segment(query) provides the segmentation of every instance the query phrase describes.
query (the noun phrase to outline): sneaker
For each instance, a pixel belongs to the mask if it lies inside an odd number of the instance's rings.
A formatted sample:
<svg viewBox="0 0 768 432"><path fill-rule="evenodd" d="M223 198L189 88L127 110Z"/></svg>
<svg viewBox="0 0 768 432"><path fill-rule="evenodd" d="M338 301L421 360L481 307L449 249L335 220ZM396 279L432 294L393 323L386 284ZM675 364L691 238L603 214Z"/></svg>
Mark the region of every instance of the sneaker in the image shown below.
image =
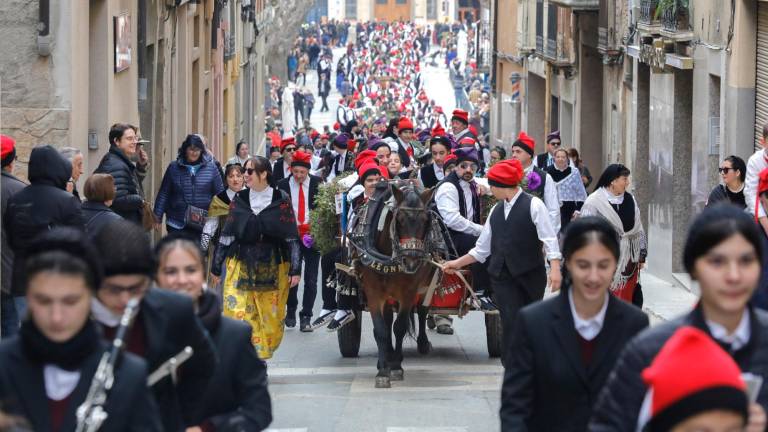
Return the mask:
<svg viewBox="0 0 768 432"><path fill-rule="evenodd" d="M488 296L479 296L478 298L480 302L480 309L484 312L493 312L498 310L498 308L495 304L492 298Z"/></svg>
<svg viewBox="0 0 768 432"><path fill-rule="evenodd" d="M296 312L294 311L289 310L287 313L285 320L285 324L286 328L295 328L296 326Z"/></svg>
<svg viewBox="0 0 768 432"><path fill-rule="evenodd" d="M311 323L311 329L315 329L323 327L329 324L333 319L337 310L332 310L320 315L315 321Z"/></svg>
<svg viewBox="0 0 768 432"><path fill-rule="evenodd" d="M339 319L334 318L327 327L327 332L333 332L337 331L344 326L351 322L355 319L355 315L353 312L349 312Z"/></svg>
<svg viewBox="0 0 768 432"><path fill-rule="evenodd" d="M310 322L311 318L312 317L306 316L301 316L300 319L300 331L303 332L311 332L314 330L313 329Z"/></svg>

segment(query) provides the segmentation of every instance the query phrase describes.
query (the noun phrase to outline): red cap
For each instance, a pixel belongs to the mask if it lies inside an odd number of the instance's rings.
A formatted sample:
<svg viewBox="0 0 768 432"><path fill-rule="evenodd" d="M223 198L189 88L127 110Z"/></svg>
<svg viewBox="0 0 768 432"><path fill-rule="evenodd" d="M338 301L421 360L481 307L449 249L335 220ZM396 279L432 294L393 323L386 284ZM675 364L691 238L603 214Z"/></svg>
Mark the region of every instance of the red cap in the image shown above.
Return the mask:
<svg viewBox="0 0 768 432"><path fill-rule="evenodd" d="M527 132L521 131L518 136L516 141L511 146L518 146L526 150L529 154L533 155L535 151L535 140L525 133Z"/></svg>
<svg viewBox="0 0 768 432"><path fill-rule="evenodd" d="M0 134L0 158L4 159L15 151L15 146L16 144L14 139L8 135L4 135Z"/></svg>
<svg viewBox="0 0 768 432"><path fill-rule="evenodd" d="M335 124L334 122L333 129L336 130L340 130L340 124L341 123L337 122Z"/></svg>
<svg viewBox="0 0 768 432"><path fill-rule="evenodd" d="M310 132L310 136L313 140L314 139L319 135L319 133L318 131L313 129L311 133Z"/></svg>
<svg viewBox="0 0 768 432"><path fill-rule="evenodd" d="M283 152L288 145L295 145L295 139L292 135L291 137L288 137L281 140L280 147L281 152Z"/></svg>
<svg viewBox="0 0 768 432"><path fill-rule="evenodd" d="M327 140L329 139L329 135L327 134L322 134L320 137L321 140Z"/></svg>
<svg viewBox="0 0 768 432"><path fill-rule="evenodd" d="M438 122L431 132L431 136L433 137L442 136L446 136L446 132L440 123Z"/></svg>
<svg viewBox="0 0 768 432"><path fill-rule="evenodd" d="M434 109L437 113L443 113L443 110L441 106L435 106Z"/></svg>
<svg viewBox="0 0 768 432"><path fill-rule="evenodd" d="M475 145L475 139L471 137L463 137L459 142L459 146L462 147L474 147Z"/></svg>
<svg viewBox="0 0 768 432"><path fill-rule="evenodd" d="M496 163L489 169L487 177L490 185L500 187L513 187L518 185L522 179L524 171L522 167L521 162L515 159L507 159Z"/></svg>
<svg viewBox="0 0 768 432"><path fill-rule="evenodd" d="M373 174L377 174L381 175L381 171L376 163L371 161L367 161L361 165L358 169L358 175L361 182L364 181L366 176Z"/></svg>
<svg viewBox="0 0 768 432"><path fill-rule="evenodd" d="M311 166L311 161L312 155L308 153L299 150L299 151L294 152L292 161L291 162L290 167L299 166L304 167L310 170Z"/></svg>
<svg viewBox="0 0 768 432"><path fill-rule="evenodd" d="M372 161L376 163L377 152L373 150L368 149L359 153L356 157L354 163L355 169L359 169L361 165L367 162Z"/></svg>
<svg viewBox="0 0 768 432"><path fill-rule="evenodd" d="M468 119L469 115L467 111L457 109L453 111L451 120L458 120L466 124L470 124Z"/></svg>
<svg viewBox="0 0 768 432"><path fill-rule="evenodd" d="M398 129L401 133L405 130L413 130L414 128L413 123L406 117L401 117L398 123Z"/></svg>
<svg viewBox="0 0 768 432"><path fill-rule="evenodd" d="M747 405L746 387L741 377L741 370L730 355L723 350L711 337L699 329L689 326L685 326L676 331L667 341L658 353L649 367L642 371L642 379L649 388L650 406L650 430L673 430L675 425L699 413L714 410L725 410L741 413L746 421ZM649 412L640 412L641 420L647 419Z"/></svg>
<svg viewBox="0 0 768 432"><path fill-rule="evenodd" d="M383 166L378 166L379 170L382 177L388 180L390 179L390 176L387 168Z"/></svg>
<svg viewBox="0 0 768 432"><path fill-rule="evenodd" d="M443 165L444 168L449 165L449 163L455 164L458 163L458 158L454 153L450 153L444 160Z"/></svg>

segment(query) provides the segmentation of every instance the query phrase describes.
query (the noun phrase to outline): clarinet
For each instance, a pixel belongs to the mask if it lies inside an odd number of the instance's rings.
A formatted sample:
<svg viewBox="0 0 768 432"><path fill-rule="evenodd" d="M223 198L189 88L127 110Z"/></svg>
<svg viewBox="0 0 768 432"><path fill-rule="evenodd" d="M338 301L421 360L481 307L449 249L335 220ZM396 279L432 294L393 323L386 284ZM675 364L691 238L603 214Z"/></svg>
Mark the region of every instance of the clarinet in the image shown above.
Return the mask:
<svg viewBox="0 0 768 432"><path fill-rule="evenodd" d="M130 328L134 317L134 312L138 306L139 300L133 297L128 303L122 316L110 349L103 353L90 385L86 399L78 408L76 412L77 422L76 432L97 432L109 415L104 408L108 398L108 394L114 382L114 368L124 348L126 334Z"/></svg>

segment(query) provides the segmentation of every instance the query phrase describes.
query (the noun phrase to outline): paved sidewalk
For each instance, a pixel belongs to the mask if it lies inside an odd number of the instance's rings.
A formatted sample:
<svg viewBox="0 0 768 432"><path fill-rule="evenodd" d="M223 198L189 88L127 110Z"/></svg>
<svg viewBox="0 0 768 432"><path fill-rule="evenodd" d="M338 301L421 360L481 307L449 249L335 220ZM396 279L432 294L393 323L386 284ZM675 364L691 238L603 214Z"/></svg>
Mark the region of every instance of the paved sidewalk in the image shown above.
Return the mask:
<svg viewBox="0 0 768 432"><path fill-rule="evenodd" d="M666 281L653 275L647 271L641 272L641 281L644 298L643 310L649 314L652 324L668 320L686 313L690 311L698 300L698 296L693 293L679 284Z"/></svg>

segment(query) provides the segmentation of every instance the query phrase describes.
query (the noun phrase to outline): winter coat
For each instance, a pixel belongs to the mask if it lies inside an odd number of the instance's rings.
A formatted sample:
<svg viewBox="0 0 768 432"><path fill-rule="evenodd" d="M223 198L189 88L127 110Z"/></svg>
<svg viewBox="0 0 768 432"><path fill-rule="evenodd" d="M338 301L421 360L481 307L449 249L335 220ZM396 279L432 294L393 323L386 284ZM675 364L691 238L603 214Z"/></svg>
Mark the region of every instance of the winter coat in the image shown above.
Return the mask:
<svg viewBox="0 0 768 432"><path fill-rule="evenodd" d="M71 163L60 156L57 150L50 145L32 149L27 173L31 184L9 198L3 220L5 231L8 235L8 242L15 255L12 294L23 296L25 259L26 250L34 238L43 232L57 226L69 226L83 230L80 202L70 193L65 190L72 171Z"/></svg>
<svg viewBox="0 0 768 432"><path fill-rule="evenodd" d="M597 401L588 430L592 432L607 431L636 431L638 417L647 389L641 376L642 371L649 366L666 341L682 326L692 326L711 334L700 308L698 307L689 314L645 330L627 344L618 359L612 372ZM729 352L743 372L747 372L764 377L768 376L768 313L755 308L750 308L750 339L747 345L735 352ZM756 401L768 412L768 386L762 385Z"/></svg>
<svg viewBox="0 0 768 432"><path fill-rule="evenodd" d="M140 224L142 223L142 210L144 203L144 196L141 181L145 175L144 171L140 169L132 162L116 147L112 145L107 154L105 154L94 173L99 173L110 174L114 179L116 190L116 195L111 208L116 213L125 219Z"/></svg>
<svg viewBox="0 0 768 432"><path fill-rule="evenodd" d="M167 223L175 228L183 228L186 224L185 217L188 205L207 210L214 196L224 190L222 179L210 155L206 153L202 155L203 159L194 176L184 160L180 158L170 163L165 172L155 203L154 212L158 220L162 220L163 214L167 215Z"/></svg>
<svg viewBox="0 0 768 432"><path fill-rule="evenodd" d="M122 220L123 218L103 203L87 201L82 203L81 209L83 218L83 224L89 237L93 238L106 225L116 220Z"/></svg>
<svg viewBox="0 0 768 432"><path fill-rule="evenodd" d="M2 262L2 267L0 270L0 276L2 279L2 283L0 287L4 293L11 293L14 255L9 245L8 236L2 223L2 215L5 215L6 210L9 199L28 185L11 174L3 171L0 182L2 186L2 190L0 193L0 199L2 203L2 211L0 214L0 225L2 225L2 231L0 251Z"/></svg>

